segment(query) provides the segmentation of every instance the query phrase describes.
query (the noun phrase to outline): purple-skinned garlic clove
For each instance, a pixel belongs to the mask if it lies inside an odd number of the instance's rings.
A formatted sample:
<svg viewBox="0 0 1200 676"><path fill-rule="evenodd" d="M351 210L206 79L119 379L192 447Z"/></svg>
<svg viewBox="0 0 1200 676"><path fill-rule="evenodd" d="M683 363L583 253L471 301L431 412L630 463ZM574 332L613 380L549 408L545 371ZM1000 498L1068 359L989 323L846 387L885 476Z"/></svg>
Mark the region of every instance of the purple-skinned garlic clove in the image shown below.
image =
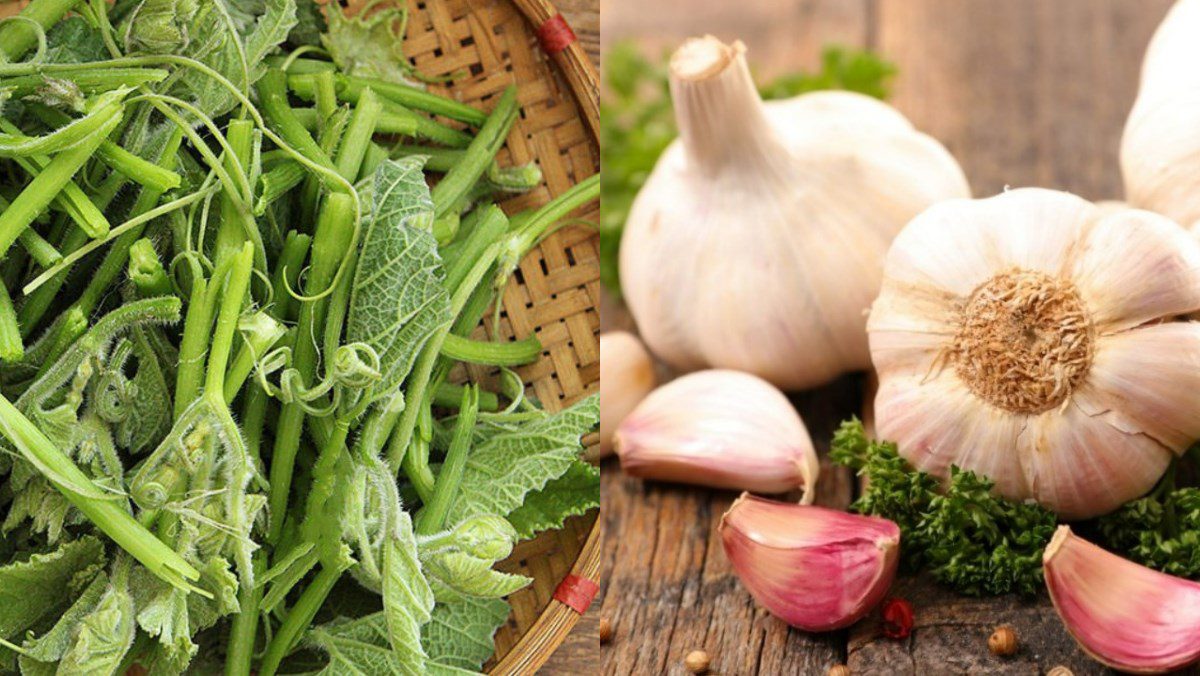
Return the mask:
<svg viewBox="0 0 1200 676"><path fill-rule="evenodd" d="M801 487L805 493L802 502L810 502L820 467L808 432L795 409L781 392L761 378L741 372L710 369L686 375L655 390L624 418L613 437L623 470L633 476L652 479L766 493L780 493Z"/></svg>
<svg viewBox="0 0 1200 676"><path fill-rule="evenodd" d="M1131 673L1155 674L1176 670L1200 660L1200 584L1156 571L1120 557L1076 536L1068 526L1060 526L1044 551L1043 560L1046 585L1057 612L1070 633L1087 653L1107 666Z"/></svg>
<svg viewBox="0 0 1200 676"><path fill-rule="evenodd" d="M900 532L898 526L889 520L812 506L783 503L743 494L723 516L719 529L723 545L737 575L758 603L788 624L807 631L820 632L843 628L861 619L883 600L895 577L899 554Z"/></svg>

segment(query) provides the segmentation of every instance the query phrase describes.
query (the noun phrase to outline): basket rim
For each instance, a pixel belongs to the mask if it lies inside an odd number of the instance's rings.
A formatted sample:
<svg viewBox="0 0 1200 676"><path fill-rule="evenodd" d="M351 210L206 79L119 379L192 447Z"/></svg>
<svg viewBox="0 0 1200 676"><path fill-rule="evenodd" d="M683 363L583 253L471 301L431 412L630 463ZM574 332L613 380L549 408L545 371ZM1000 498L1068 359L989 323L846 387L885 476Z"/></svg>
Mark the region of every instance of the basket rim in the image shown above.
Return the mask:
<svg viewBox="0 0 1200 676"><path fill-rule="evenodd" d="M548 660L575 627L583 615L556 598L552 598L534 623L488 673L502 675L534 673ZM549 54L551 63L563 76L584 118L592 140L599 148L599 80L597 70L577 39L572 39L566 47ZM568 575L599 582L600 560L601 523L598 512L593 518L588 537ZM511 0L537 33L552 20L565 22L556 7L548 0Z"/></svg>

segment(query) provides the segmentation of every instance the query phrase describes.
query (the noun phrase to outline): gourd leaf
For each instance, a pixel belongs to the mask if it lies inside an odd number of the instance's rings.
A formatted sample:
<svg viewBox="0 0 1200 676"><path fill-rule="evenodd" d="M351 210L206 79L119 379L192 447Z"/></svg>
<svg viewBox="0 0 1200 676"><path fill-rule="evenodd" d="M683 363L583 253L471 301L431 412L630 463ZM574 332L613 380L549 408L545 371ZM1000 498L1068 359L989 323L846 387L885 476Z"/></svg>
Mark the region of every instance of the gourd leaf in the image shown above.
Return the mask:
<svg viewBox="0 0 1200 676"><path fill-rule="evenodd" d="M320 39L342 71L350 75L375 78L398 83L413 85L412 68L403 53L404 28L407 18L407 10L402 6L396 7L388 6L372 11L380 3L376 0L366 4L353 16L348 16L338 7L328 11L328 30Z"/></svg>
<svg viewBox="0 0 1200 676"><path fill-rule="evenodd" d="M444 271L432 231L433 205L423 172L424 157L407 157L385 162L375 172L372 212L368 220L354 277L347 319L347 340L369 346L378 354L381 378L373 384L365 401L370 402L392 393L406 378L418 353L432 335L450 324L450 300L444 285Z"/></svg>
<svg viewBox="0 0 1200 676"><path fill-rule="evenodd" d="M118 673L136 634L135 608L128 587L127 571L115 573L113 579L90 612L83 618L73 632L74 638L73 643L59 661L57 676L112 676Z"/></svg>
<svg viewBox="0 0 1200 676"><path fill-rule="evenodd" d="M504 600L463 597L459 599L438 604L433 611L431 621L422 629L422 641L430 660L443 665L474 670L478 670L494 651L493 637L497 629L504 624L511 612L508 604Z"/></svg>
<svg viewBox="0 0 1200 676"><path fill-rule="evenodd" d="M456 523L478 514L509 515L520 507L529 493L540 490L549 482L565 474L577 460L582 448L579 439L597 426L599 419L599 396L593 395L560 412L520 426L502 430L486 437L471 451L458 494L450 507L447 522Z"/></svg>
<svg viewBox="0 0 1200 676"><path fill-rule="evenodd" d="M382 611L352 620L338 619L310 630L306 640L307 644L324 652L329 656L329 664L319 672L319 676L341 676L348 674L379 676L392 675L417 676L426 672L412 669L400 654L390 646L386 614Z"/></svg>
<svg viewBox="0 0 1200 676"><path fill-rule="evenodd" d="M87 536L64 544L54 551L33 555L29 559L0 567L0 638L10 640L48 615L66 606L92 579L104 562L104 549L99 539Z"/></svg>
<svg viewBox="0 0 1200 676"><path fill-rule="evenodd" d="M108 576L101 571L48 632L35 639L27 640L22 647L23 651L19 659L22 673L28 673L46 665L50 665L50 673L54 673L54 664L70 649L76 627L94 610L108 587Z"/></svg>
<svg viewBox="0 0 1200 676"><path fill-rule="evenodd" d="M421 628L429 621L434 605L434 595L422 571L421 564L417 556L417 547L411 519L407 513L402 512L393 535L384 543L384 576L382 582L382 594L389 641L399 661L407 668L419 673L425 669L426 656L421 641Z"/></svg>
<svg viewBox="0 0 1200 676"><path fill-rule="evenodd" d="M600 495L599 491L600 469L581 460L576 460L563 475L548 482L542 489L528 493L523 504L507 516L508 520L516 530L520 539L530 539L543 530L561 528L567 517L580 515L600 505Z"/></svg>
<svg viewBox="0 0 1200 676"><path fill-rule="evenodd" d="M495 561L476 557L460 551L445 551L422 556L421 561L439 602L456 600L465 596L483 598L500 598L513 593L529 585L533 579L524 576L506 573L492 569Z"/></svg>

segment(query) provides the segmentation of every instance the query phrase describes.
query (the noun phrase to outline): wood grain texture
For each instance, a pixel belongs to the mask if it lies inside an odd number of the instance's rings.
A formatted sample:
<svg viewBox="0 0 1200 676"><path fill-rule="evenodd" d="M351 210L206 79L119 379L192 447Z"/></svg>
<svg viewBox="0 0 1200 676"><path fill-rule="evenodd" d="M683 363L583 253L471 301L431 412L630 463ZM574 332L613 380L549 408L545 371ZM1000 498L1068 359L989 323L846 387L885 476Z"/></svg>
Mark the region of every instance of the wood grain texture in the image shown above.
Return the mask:
<svg viewBox="0 0 1200 676"><path fill-rule="evenodd" d="M677 44L683 37L708 32L745 41L756 72L766 75L812 66L826 43L870 46L898 65L892 102L920 128L941 140L962 163L976 196L994 195L1006 186L1038 186L1068 190L1094 200L1121 197L1117 150L1121 129L1134 96L1143 49L1172 0L663 0L654 4L632 0L602 0L602 49L619 39L633 38L652 55ZM1085 655L1068 636L1046 597L1027 602L1013 597L974 599L954 595L925 577L900 579L894 593L913 602L917 618L914 633L903 642L883 638L878 618L871 618L840 634L814 636L792 630L755 607L732 573L715 536L715 526L734 495L646 483L622 476L615 461L604 466L602 517L608 542L604 555L603 614L613 622L616 638L601 651L603 674L685 673L681 661L689 650L703 648L711 655L715 674L823 674L830 665L846 661L855 674L1037 674L1063 664L1079 675L1110 673ZM861 411L862 378L851 377L795 400L823 455L836 422ZM821 478L819 503L843 506L851 497L852 483L846 474L826 471ZM1006 660L988 654L986 638L1000 623L1014 626L1022 648ZM602 298L602 329L631 329L634 324L619 302Z"/></svg>

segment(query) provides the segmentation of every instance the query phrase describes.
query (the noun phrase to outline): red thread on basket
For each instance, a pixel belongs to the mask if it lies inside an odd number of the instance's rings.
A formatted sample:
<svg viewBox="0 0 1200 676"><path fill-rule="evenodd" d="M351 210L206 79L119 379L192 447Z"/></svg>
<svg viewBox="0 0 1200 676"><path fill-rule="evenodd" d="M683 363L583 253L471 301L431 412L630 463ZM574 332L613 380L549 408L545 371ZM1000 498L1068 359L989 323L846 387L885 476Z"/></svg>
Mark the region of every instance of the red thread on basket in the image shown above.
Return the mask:
<svg viewBox="0 0 1200 676"><path fill-rule="evenodd" d="M585 613L599 591L599 584L589 579L570 574L569 573L558 586L552 598L568 606L581 615Z"/></svg>
<svg viewBox="0 0 1200 676"><path fill-rule="evenodd" d="M556 14L541 25L536 32L541 48L545 53L552 56L564 50L572 43L576 41L577 37L561 14Z"/></svg>

